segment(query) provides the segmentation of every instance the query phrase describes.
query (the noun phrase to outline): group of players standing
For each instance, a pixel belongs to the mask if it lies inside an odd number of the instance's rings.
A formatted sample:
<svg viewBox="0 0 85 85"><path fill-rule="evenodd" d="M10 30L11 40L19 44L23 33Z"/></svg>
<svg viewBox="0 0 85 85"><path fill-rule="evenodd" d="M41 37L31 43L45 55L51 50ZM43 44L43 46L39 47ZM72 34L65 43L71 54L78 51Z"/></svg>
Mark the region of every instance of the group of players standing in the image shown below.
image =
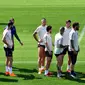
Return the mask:
<svg viewBox="0 0 85 85"><path fill-rule="evenodd" d="M67 72L69 72L72 77L75 78L76 78L76 74L74 70L75 65L77 60L77 56L80 49L79 48L78 41L78 37L79 23L77 22L73 23L71 28L71 20L67 20L66 22L66 26L59 29L59 34L58 32L55 36L55 40L53 44L51 35L52 31L52 26L49 25L48 27L46 24L46 20L44 17L41 21L41 25L34 31L33 36L38 43L38 64L39 70L38 74L41 74L44 70L45 72L44 76L51 76L52 74L53 73L49 72L50 65L52 60L53 53L53 49L52 49L54 45L54 54L56 57L57 63L56 67L57 65L57 76L59 79L62 75L62 71L63 59L67 52L68 52L68 59ZM15 22L13 18L11 19L10 19L8 24L4 30L3 35L2 42L3 40L4 45L4 49L6 56L6 73L4 74L12 76L16 76L12 71L13 56L14 46L14 35L18 41L19 41L22 46L23 44L19 38L16 31L16 27L14 26L14 22ZM46 59L46 67L45 64L45 57ZM38 34L38 39L37 37Z"/></svg>
<svg viewBox="0 0 85 85"><path fill-rule="evenodd" d="M53 73L49 72L50 65L52 60L53 53L53 49L52 49L54 45L54 54L56 57L57 63L56 68L57 66L57 77L60 78L62 77L62 71L63 59L67 52L68 52L68 59L67 72L69 72L70 76L74 78L76 78L76 74L74 70L77 59L78 52L80 51L79 45L78 42L78 36L79 24L78 22L74 22L72 25L72 28L71 25L71 20L67 20L66 22L66 26L64 27L60 27L59 31L60 32L55 35L55 40L53 44L51 35L52 31L52 26L48 25L47 27L46 23L46 19L44 17L41 21L41 25L34 31L33 35L34 39L38 42L38 64L39 70L38 74L41 74L44 70L45 72L45 74L43 75L47 76L51 76L52 74ZM45 63L45 56L46 58L46 66Z"/></svg>

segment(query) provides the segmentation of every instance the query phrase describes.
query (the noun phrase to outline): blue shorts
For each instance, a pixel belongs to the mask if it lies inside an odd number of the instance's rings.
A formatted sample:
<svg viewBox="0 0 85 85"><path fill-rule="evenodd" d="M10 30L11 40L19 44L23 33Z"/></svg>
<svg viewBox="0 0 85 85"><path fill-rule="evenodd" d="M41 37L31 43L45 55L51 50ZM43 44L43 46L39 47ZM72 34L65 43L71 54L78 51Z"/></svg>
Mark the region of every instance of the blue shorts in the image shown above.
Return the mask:
<svg viewBox="0 0 85 85"><path fill-rule="evenodd" d="M5 48L4 46L4 49L6 57L12 57L13 56L13 52L11 48Z"/></svg>

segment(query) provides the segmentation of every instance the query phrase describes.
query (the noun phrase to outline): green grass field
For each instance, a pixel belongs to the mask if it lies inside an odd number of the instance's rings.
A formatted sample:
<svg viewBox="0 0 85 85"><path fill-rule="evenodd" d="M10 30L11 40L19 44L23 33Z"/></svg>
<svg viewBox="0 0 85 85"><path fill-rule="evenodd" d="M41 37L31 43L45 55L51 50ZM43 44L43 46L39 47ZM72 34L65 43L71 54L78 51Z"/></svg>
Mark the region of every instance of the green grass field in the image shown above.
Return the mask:
<svg viewBox="0 0 85 85"><path fill-rule="evenodd" d="M56 60L55 56L53 56L53 60L50 69L50 71L54 72L55 75L52 77L46 77L42 74L43 75L38 75L37 72L37 44L35 40L33 38L32 34L36 27L40 25L40 22L41 18L45 17L47 20L48 25L52 25L53 26L53 30L52 35L54 40L54 36L58 31L60 26L65 26L65 22L67 19L71 19L72 21L73 22L78 21L80 24L80 29L79 34L80 34L85 24L85 0L46 0L6 0L0 0L0 85L56 85L68 85L66 84L73 85L85 85L85 56L84 52L85 48L84 41L85 43L85 38L84 40L85 34L80 43L80 50L81 50L78 56L78 61L76 65L75 69L79 78L80 79L72 79L65 73L66 76L61 79L57 79L56 74ZM3 23L7 23L8 21L11 17L14 17L16 22L15 23L15 24L17 28L18 35L19 35L21 40L23 41L24 45L23 47L18 43L16 39L15 38L15 43L14 60L13 70L17 76L18 77L9 77L4 75L5 69L5 57L3 48L3 44L1 40L2 36L2 33L5 26ZM63 67L63 71L66 72L67 62L67 56L65 56L64 61Z"/></svg>

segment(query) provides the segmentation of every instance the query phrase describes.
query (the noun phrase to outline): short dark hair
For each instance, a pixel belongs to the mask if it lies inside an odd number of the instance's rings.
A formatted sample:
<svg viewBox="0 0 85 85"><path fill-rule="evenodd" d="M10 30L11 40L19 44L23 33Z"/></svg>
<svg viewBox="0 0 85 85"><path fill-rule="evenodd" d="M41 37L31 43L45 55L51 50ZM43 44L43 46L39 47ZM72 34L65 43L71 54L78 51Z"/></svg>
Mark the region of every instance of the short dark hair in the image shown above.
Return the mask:
<svg viewBox="0 0 85 85"><path fill-rule="evenodd" d="M74 22L72 26L74 29L76 25L77 26L80 24L78 22Z"/></svg>
<svg viewBox="0 0 85 85"><path fill-rule="evenodd" d="M9 24L8 22L8 27L14 24L11 22Z"/></svg>
<svg viewBox="0 0 85 85"><path fill-rule="evenodd" d="M65 29L64 27L60 27L60 31L62 30L66 30Z"/></svg>
<svg viewBox="0 0 85 85"><path fill-rule="evenodd" d="M11 18L9 21L9 23L13 21L12 20L14 21L14 18Z"/></svg>
<svg viewBox="0 0 85 85"><path fill-rule="evenodd" d="M46 31L47 29L47 32L52 29L52 26L48 25L50 26L47 26Z"/></svg>
<svg viewBox="0 0 85 85"><path fill-rule="evenodd" d="M69 23L67 22L71 23L71 20L66 20L66 23Z"/></svg>

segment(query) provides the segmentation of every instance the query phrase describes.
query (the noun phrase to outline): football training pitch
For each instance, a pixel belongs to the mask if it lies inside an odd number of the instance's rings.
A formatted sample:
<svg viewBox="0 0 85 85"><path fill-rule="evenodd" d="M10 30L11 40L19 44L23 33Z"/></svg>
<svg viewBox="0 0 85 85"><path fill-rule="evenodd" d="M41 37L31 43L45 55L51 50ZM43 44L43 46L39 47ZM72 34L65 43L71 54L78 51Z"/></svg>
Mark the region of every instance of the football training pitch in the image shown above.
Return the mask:
<svg viewBox="0 0 85 85"><path fill-rule="evenodd" d="M0 0L0 85L68 85L85 85L85 45L85 35L83 35L85 30L85 0ZM66 73L67 63L67 54L64 58L63 71L65 75L62 79L58 79L56 76L56 69L57 71L56 64L56 57L54 56L51 64L50 71L51 71L55 74L54 75L53 77L46 77L42 74L43 75L38 75L37 72L38 72L37 67L37 47L37 43L34 39L32 35L33 31L40 25L40 22L41 18L45 18L47 19L47 23L48 25L52 25L53 29L52 36L54 41L54 35L58 32L60 27L63 26L65 26L65 21L68 19L72 20L72 22L78 21L80 24L79 36L80 42L80 52L78 56L77 64L76 65L75 70L77 73L78 79L73 79ZM4 75L5 69L5 56L3 48L3 44L1 40L2 39L2 35L4 28L6 25L6 24L11 17L14 17L15 21L15 25L17 29L18 34L21 40L23 41L24 45L25 46L20 46L20 45L16 39L15 40L15 44L14 59L13 70L17 77L12 77L6 76Z"/></svg>

